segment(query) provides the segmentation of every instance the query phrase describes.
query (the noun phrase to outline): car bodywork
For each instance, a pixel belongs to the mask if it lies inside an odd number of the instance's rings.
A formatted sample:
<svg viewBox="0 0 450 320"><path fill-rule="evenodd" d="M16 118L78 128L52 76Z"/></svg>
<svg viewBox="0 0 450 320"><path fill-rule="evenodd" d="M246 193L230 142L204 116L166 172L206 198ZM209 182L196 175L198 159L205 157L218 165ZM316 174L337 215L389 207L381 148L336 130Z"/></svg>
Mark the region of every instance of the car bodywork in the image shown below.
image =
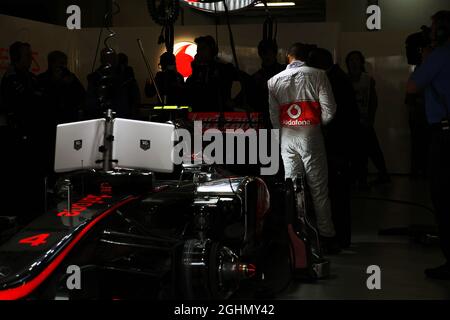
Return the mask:
<svg viewBox="0 0 450 320"><path fill-rule="evenodd" d="M127 170L77 172L61 177L58 191L49 210L16 233L0 246L0 300L24 299L228 299L249 287L252 298L261 291L262 295L282 290L296 274L314 279L326 276L329 263L322 258L316 230L308 220L305 190L303 185L277 179L233 174L213 165L183 165L179 177ZM80 286L74 289L69 285L73 275L70 270L80 270Z"/></svg>

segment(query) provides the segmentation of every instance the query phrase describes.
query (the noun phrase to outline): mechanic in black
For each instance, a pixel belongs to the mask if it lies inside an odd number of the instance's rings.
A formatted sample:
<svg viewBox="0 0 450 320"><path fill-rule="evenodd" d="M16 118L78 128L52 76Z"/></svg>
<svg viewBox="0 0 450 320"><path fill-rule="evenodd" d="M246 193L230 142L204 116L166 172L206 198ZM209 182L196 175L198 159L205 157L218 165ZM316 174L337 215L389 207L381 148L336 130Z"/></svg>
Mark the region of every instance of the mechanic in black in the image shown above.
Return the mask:
<svg viewBox="0 0 450 320"><path fill-rule="evenodd" d="M130 66L129 65L129 60L128 56L124 53L121 53L117 54L117 66L120 73L127 72L133 77L134 77L134 71L132 67Z"/></svg>
<svg viewBox="0 0 450 320"><path fill-rule="evenodd" d="M11 64L2 78L1 87L2 105L7 115L8 124L13 128L20 138L26 139L34 136L35 132L34 128L39 127L36 122L36 117L40 112L38 104L42 98L42 93L39 87L37 77L29 71L32 63L32 52L30 44L21 42L15 42L9 48Z"/></svg>
<svg viewBox="0 0 450 320"><path fill-rule="evenodd" d="M239 79L238 73L234 66L230 63L225 63L219 60L218 56L218 48L214 39L211 35L196 37L195 42L197 45L197 53L192 64L192 75L186 80L186 87L189 97L190 104L195 112L222 112L233 111L233 103L231 97L231 91L233 82Z"/></svg>
<svg viewBox="0 0 450 320"><path fill-rule="evenodd" d="M135 118L140 104L140 92L134 74L131 68L119 63L118 55L114 52L106 48L101 51L101 66L94 72L88 75L88 79L86 115L87 118L94 118L103 117L104 110L104 106L101 102L103 97L107 97L109 103L109 107L116 112L116 117L125 118Z"/></svg>
<svg viewBox="0 0 450 320"><path fill-rule="evenodd" d="M422 92L414 94L407 94L405 98L405 104L407 107L411 141L410 164L410 172L413 177L427 176L428 155L430 140L430 132L425 109L425 98Z"/></svg>
<svg viewBox="0 0 450 320"><path fill-rule="evenodd" d="M30 44L22 42L14 42L9 49L11 63L2 79L0 87L2 106L7 117L7 125L10 139L8 152L2 153L3 161L7 164L2 181L8 183L3 185L2 194L8 199L3 203L12 205L9 209L8 215L18 215L20 223L26 223L42 212L43 204L45 168L46 158L42 156L44 151L42 142L45 137L42 129L43 115L42 94L36 76L29 71L32 63L32 52ZM27 201L23 203L24 190L27 194Z"/></svg>
<svg viewBox="0 0 450 320"><path fill-rule="evenodd" d="M85 102L85 89L75 74L69 71L68 66L68 58L66 54L60 51L52 51L47 55L48 66L48 70L38 76L38 81L43 93L44 108L42 110L44 114L43 120L45 123L42 128L45 132L45 138L44 142L47 150L46 154L48 159L47 164L47 175L53 177L54 156L56 136L56 126L59 124L80 121L82 118L82 113Z"/></svg>
<svg viewBox="0 0 450 320"><path fill-rule="evenodd" d="M54 125L58 124L78 121L82 119L82 113L86 94L83 86L75 74L69 71L68 66L68 58L66 54L60 51L54 51L49 53L47 58L48 64L48 70L38 76L39 84L43 91L43 95L46 106L47 116L51 117Z"/></svg>
<svg viewBox="0 0 450 320"><path fill-rule="evenodd" d="M155 80L160 96L161 94L162 103L166 105L182 105L186 104L185 93L185 85L183 76L176 70L176 60L174 54L166 52L161 55L159 64L161 71L157 72L155 76ZM145 86L145 93L147 97L151 98L157 95L155 84L149 79L148 79Z"/></svg>
<svg viewBox="0 0 450 320"><path fill-rule="evenodd" d="M450 11L440 11L432 17L432 27L433 47L429 50L424 50L424 61L414 72L407 85L407 94L413 94L424 90L425 95L425 103L427 118L431 128L430 164L431 196L435 210L436 220L438 225L441 245L442 250L446 259L446 263L439 267L425 270L425 274L430 278L441 279L450 279L450 203L449 199L450 191L450 68Z"/></svg>
<svg viewBox="0 0 450 320"><path fill-rule="evenodd" d="M427 175L428 155L430 142L430 132L428 122L426 115L425 98L423 91L411 94L406 94L405 103L407 107L410 132L411 147L410 160L411 175L415 177L421 176L426 177ZM407 60L408 64L416 68L422 64L422 52L431 46L431 29L423 25L421 31L408 36L405 42Z"/></svg>
<svg viewBox="0 0 450 320"><path fill-rule="evenodd" d="M364 190L369 188L368 179L368 164L370 158L378 171L378 178L370 183L373 184L382 184L389 183L390 179L386 165L385 159L375 128L375 124L376 112L378 108L378 100L375 81L366 71L366 61L364 55L359 51L352 51L347 56L345 60L350 78L351 78L359 109L360 121L359 129L356 134L359 139L359 146L356 150L355 159L360 159L356 162L355 171L356 181L359 188Z"/></svg>
<svg viewBox="0 0 450 320"><path fill-rule="evenodd" d="M269 96L267 82L272 77L286 69L286 65L280 64L277 59L278 51L278 44L273 40L261 40L258 45L258 54L261 60L261 68L252 75L252 83L253 85L250 102L252 109L258 112L262 112L265 119L269 120Z"/></svg>
<svg viewBox="0 0 450 320"><path fill-rule="evenodd" d="M312 67L318 68L326 71L331 85L337 106L336 114L332 121L324 128L324 134L328 160L329 176L329 189L333 221L336 231L336 236L341 248L348 248L351 244L351 175L350 168L352 159L353 149L357 147L354 135L359 126L359 111L351 79L342 69L339 65L334 63L332 54L328 50L321 48L316 48L310 54L307 64Z"/></svg>

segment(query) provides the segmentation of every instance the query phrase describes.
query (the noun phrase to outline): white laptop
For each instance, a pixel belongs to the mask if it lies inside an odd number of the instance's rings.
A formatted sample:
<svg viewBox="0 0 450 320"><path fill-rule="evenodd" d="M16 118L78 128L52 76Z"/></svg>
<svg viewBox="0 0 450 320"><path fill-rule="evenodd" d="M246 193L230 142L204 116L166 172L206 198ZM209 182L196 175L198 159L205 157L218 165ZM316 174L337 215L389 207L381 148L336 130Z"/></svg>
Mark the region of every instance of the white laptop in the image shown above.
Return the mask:
<svg viewBox="0 0 450 320"><path fill-rule="evenodd" d="M103 158L101 151L99 153L99 147L103 145L105 123L104 119L91 120L57 125L57 132L55 156L55 172L65 172L86 169L101 168L102 163L96 163Z"/></svg>
<svg viewBox="0 0 450 320"><path fill-rule="evenodd" d="M174 142L171 140L174 133L174 126L170 124L165 124L152 122L138 121L118 118L114 120L113 133L114 137L113 148L113 160L119 161L113 165L118 168L141 169L164 173L169 173L173 172L174 168L172 157Z"/></svg>

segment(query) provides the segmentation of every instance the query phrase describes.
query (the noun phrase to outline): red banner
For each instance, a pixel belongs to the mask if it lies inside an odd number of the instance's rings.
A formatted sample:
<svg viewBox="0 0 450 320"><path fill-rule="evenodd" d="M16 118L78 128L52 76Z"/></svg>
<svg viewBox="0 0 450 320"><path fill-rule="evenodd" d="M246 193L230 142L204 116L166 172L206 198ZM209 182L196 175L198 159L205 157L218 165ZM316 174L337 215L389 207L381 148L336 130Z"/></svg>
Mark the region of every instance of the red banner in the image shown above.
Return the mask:
<svg viewBox="0 0 450 320"><path fill-rule="evenodd" d="M280 120L281 126L286 127L293 127L315 125L319 125L321 122L321 114L320 103L316 101L302 101L300 102L295 102L280 106Z"/></svg>

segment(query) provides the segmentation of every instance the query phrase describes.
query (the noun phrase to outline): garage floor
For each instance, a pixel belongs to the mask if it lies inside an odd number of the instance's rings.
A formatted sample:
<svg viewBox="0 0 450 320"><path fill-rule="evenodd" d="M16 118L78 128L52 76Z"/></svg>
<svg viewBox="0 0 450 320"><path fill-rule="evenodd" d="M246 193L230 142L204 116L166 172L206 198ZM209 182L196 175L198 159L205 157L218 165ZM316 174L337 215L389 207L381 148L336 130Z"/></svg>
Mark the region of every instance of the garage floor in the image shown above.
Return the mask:
<svg viewBox="0 0 450 320"><path fill-rule="evenodd" d="M353 202L353 246L338 255L329 257L332 264L331 278L314 283L294 283L282 294L277 297L283 299L345 299L450 299L450 281L442 281L430 280L425 277L423 272L424 268L437 266L443 262L438 246L420 244L407 235L391 236L383 236L377 235L380 229L403 227L411 225L433 225L434 221L432 213L423 207L382 200L369 200L365 197L391 199L412 202L431 208L426 181L403 176L394 176L390 185L372 187L369 192L359 193L355 192ZM369 265L378 265L381 270L381 290L367 290L366 281L369 276L365 271Z"/></svg>

